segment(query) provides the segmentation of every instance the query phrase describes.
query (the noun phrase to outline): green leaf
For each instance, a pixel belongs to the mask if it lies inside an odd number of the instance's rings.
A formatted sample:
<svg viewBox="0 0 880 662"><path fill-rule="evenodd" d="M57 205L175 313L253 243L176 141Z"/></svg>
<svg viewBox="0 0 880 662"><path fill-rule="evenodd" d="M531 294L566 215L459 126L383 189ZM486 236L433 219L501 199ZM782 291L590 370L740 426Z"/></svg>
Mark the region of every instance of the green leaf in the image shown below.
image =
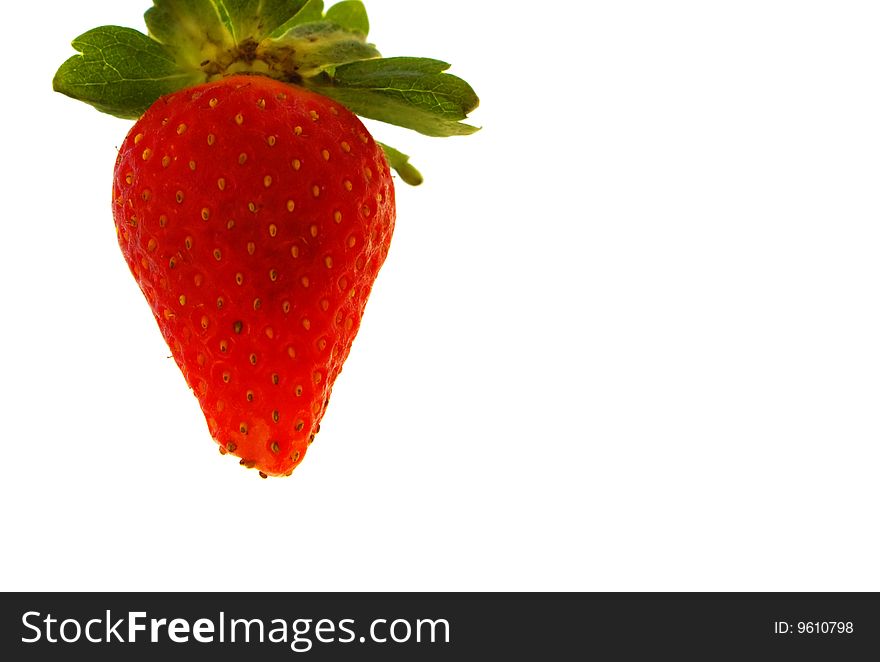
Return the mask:
<svg viewBox="0 0 880 662"><path fill-rule="evenodd" d="M326 69L356 61L380 57L380 54L373 45L365 43L363 34L349 31L327 21L319 21L297 25L278 38L264 41L260 46L259 53L271 54L272 58L279 60L289 60L293 65L293 72L301 77L311 77Z"/></svg>
<svg viewBox="0 0 880 662"><path fill-rule="evenodd" d="M101 111L121 118L136 119L159 97L187 86L202 82L199 72L182 70L169 50L140 32L127 28L112 26L103 26L89 31L73 40L72 45L80 54L72 57L62 64L53 80L53 87L56 91L89 104Z"/></svg>
<svg viewBox="0 0 880 662"><path fill-rule="evenodd" d="M366 37L369 33L369 22L366 10L363 4L360 0L345 0L330 7L327 11L325 16L327 20L332 22L346 29L359 32Z"/></svg>
<svg viewBox="0 0 880 662"><path fill-rule="evenodd" d="M284 34L297 25L305 23L319 21L323 19L323 0L307 0L295 13L291 14L289 18L269 33L269 37L278 37Z"/></svg>
<svg viewBox="0 0 880 662"><path fill-rule="evenodd" d="M404 182L413 186L417 186L423 183L423 177L419 171L408 162L410 157L389 146L382 143L377 143L383 150L390 167L395 170Z"/></svg>
<svg viewBox="0 0 880 662"><path fill-rule="evenodd" d="M154 6L147 11L144 17L151 37L169 47L173 52L182 66L194 69L199 68L203 62L216 60L234 46L233 36L222 19L218 0L154 0Z"/></svg>
<svg viewBox="0 0 880 662"><path fill-rule="evenodd" d="M359 76L375 76L398 75L403 76L417 74L432 74L441 73L449 69L451 65L443 61L429 58L403 57L386 58L380 67L371 67L364 71L358 71Z"/></svg>
<svg viewBox="0 0 880 662"><path fill-rule="evenodd" d="M451 65L437 60L402 57L367 60L343 65L336 68L332 77L327 74L304 81L309 87L344 104L352 111L362 116L415 130L426 135L440 137L473 134L478 128L459 122L478 106L479 100L471 87L464 80L444 72Z"/></svg>
<svg viewBox="0 0 880 662"><path fill-rule="evenodd" d="M221 18L233 37L237 45L249 39L259 41L297 14L307 4L308 0L217 0L218 7Z"/></svg>

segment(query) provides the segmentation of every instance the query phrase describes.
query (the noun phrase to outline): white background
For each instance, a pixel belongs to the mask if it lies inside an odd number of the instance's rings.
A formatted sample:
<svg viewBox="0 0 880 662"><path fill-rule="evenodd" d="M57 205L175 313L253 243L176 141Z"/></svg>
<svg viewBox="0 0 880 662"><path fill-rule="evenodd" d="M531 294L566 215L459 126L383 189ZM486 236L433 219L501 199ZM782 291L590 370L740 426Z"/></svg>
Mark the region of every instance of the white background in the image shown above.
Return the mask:
<svg viewBox="0 0 880 662"><path fill-rule="evenodd" d="M376 136L410 154L427 177L420 190L398 186L398 226L393 246L315 445L291 479L262 481L219 453L116 246L109 197L115 151L130 125L51 92L51 78L78 34L103 23L143 28L144 0L8 5L2 121L3 207L0 271L3 358L0 588L7 590L880 590L878 519L880 454L880 9L875 2L497 2L370 0L373 39L386 55L439 56L474 85L484 102L472 119L484 130L471 138L437 140L370 124Z"/></svg>

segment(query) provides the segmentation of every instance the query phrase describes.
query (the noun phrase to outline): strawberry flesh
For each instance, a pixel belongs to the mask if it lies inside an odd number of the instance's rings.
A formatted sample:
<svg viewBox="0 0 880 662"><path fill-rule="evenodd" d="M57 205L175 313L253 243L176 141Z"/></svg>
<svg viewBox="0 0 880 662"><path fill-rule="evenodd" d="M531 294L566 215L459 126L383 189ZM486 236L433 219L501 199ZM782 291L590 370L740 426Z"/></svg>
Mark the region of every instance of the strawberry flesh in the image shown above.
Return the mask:
<svg viewBox="0 0 880 662"><path fill-rule="evenodd" d="M387 254L395 222L394 188L384 154L355 115L331 99L260 76L233 76L172 94L155 102L129 132L117 157L113 188L113 209L120 247L187 382L199 401L211 433L223 452L238 456L244 466L258 469L263 476L289 475L302 459L318 431L335 380L356 336L370 291Z"/></svg>

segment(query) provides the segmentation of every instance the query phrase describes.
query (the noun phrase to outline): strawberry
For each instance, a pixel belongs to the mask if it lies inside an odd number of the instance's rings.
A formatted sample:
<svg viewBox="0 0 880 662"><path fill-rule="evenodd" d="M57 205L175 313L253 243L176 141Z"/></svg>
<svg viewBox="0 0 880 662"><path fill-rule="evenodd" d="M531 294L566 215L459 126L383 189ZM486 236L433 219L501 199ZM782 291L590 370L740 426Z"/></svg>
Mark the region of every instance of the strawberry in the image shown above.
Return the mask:
<svg viewBox="0 0 880 662"><path fill-rule="evenodd" d="M54 79L55 89L115 115L138 119L120 148L114 173L112 209L120 248L188 385L194 392L221 453L237 456L243 466L257 469L262 477L291 475L318 432L334 385L360 326L369 294L387 255L395 223L393 168L408 184L422 181L405 154L375 142L354 112L432 135L466 135L476 129L460 122L478 103L465 81L445 73L446 63L418 58L382 58L365 39L369 25L361 3L347 0L324 12L321 2L269 3L270 13L257 18L241 2L218 14L212 0L158 0L146 16L150 37L129 29L109 26L88 32L72 42L81 53L64 63Z"/></svg>
<svg viewBox="0 0 880 662"><path fill-rule="evenodd" d="M147 299L178 365L198 398L214 439L247 466L256 466L266 475L286 475L301 461L316 434L335 379L353 343L370 290L387 253L394 225L394 188L383 153L350 111L325 97L263 77L232 76L162 98L134 126L120 149L114 180L114 214L122 252Z"/></svg>

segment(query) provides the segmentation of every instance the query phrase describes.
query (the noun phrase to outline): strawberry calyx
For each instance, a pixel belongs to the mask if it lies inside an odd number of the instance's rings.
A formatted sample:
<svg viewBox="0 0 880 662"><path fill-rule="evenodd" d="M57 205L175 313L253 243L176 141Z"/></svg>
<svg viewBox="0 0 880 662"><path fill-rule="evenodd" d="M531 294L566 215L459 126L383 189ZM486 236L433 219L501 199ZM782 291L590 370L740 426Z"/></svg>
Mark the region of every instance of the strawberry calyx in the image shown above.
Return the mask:
<svg viewBox="0 0 880 662"><path fill-rule="evenodd" d="M279 7L273 12L272 3L235 2L230 0L220 1L182 2L178 0L157 0L144 16L151 38L167 46L182 71L202 71L204 83L225 76L239 74L259 74L296 84L333 66L355 61L382 57L377 49L366 41L369 22L362 2L349 0L333 6L324 14L322 2L308 1L273 3ZM263 9L266 15L255 13Z"/></svg>
<svg viewBox="0 0 880 662"><path fill-rule="evenodd" d="M120 26L103 26L88 31L71 42L78 53L62 64L52 81L54 90L89 104L103 112L125 119L137 119L161 96L227 76L246 74L267 76L289 84L301 86L336 100L360 116L400 126L431 136L442 137L471 134L479 129L463 122L480 101L468 82L446 72L450 65L439 60L410 57L383 58L374 45L367 42L370 26L364 4L358 0L343 0L325 10L323 0L156 0L144 16L148 34ZM409 184L418 185L423 179L403 153L382 144L390 166Z"/></svg>

